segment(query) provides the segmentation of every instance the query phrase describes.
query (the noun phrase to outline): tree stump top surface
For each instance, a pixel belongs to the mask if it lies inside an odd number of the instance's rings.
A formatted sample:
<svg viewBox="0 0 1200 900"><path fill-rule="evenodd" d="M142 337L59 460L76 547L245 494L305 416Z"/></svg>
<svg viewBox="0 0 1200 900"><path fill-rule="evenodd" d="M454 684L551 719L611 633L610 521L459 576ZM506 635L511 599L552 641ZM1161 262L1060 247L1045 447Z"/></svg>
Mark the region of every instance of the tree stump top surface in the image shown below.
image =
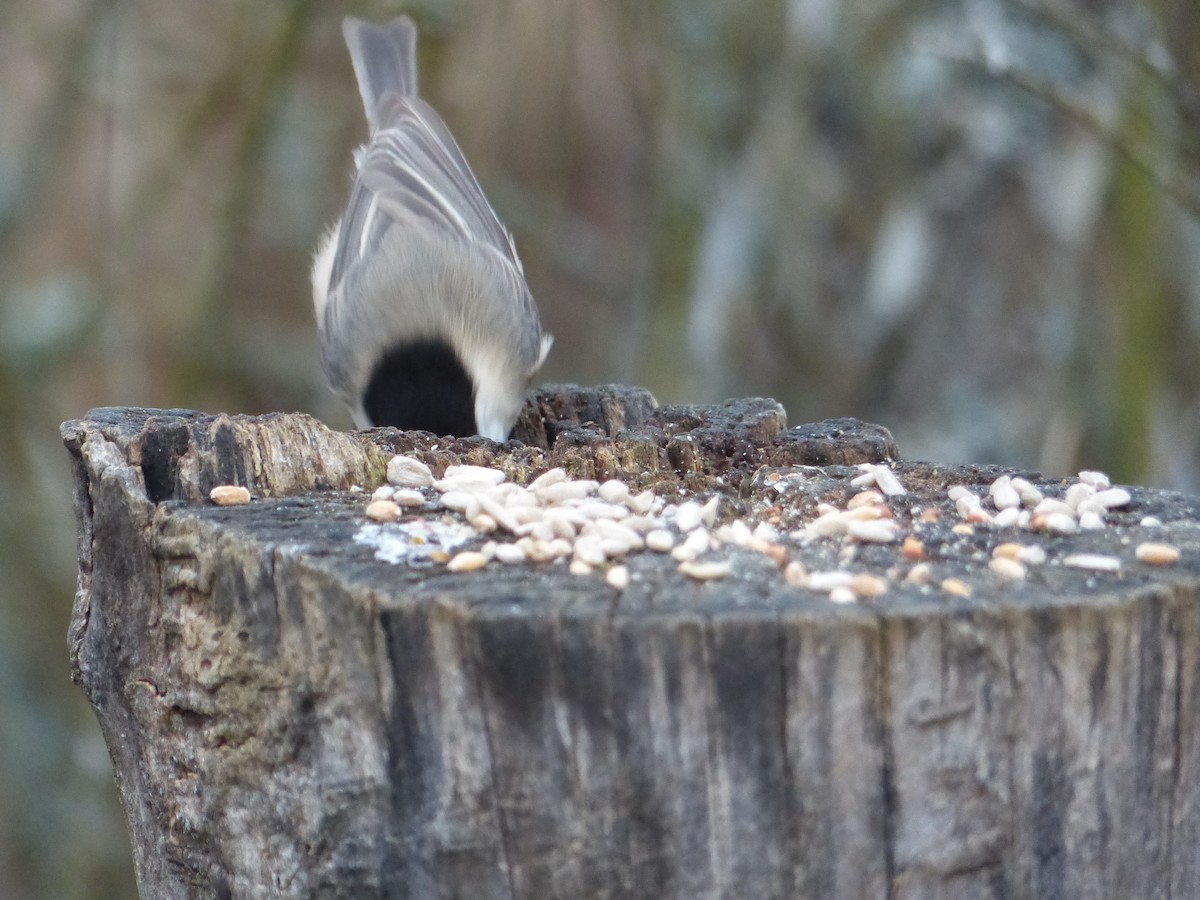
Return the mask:
<svg viewBox="0 0 1200 900"><path fill-rule="evenodd" d="M978 526L968 535L946 489L960 484L986 497L988 485L1002 474L1024 476L1048 496L1061 498L1073 479L1054 479L997 466L947 466L895 460L899 453L886 430L853 420L835 420L786 430L783 410L771 400L741 400L710 407L658 407L639 389L554 386L536 395L517 425L518 440L502 446L483 439L449 439L385 429L355 435L331 432L308 416L280 414L261 417L213 416L185 410L104 409L91 411L85 421L64 423L64 438L73 450L99 432L139 467L149 500L163 503L162 515L190 516L264 545L288 546L338 570L342 577L405 600L446 592L482 603L504 603L505 595L611 607L613 611L811 611L826 615L894 615L935 605L950 611L999 604L1091 602L1200 577L1200 497L1130 486L1131 503L1107 512L1105 528L1068 535ZM465 463L502 467L514 481L525 482L558 464L582 478L619 478L677 501L681 495L725 498L725 516L761 521L765 510L783 514L783 531L814 519L819 502L843 506L856 492L857 463L888 460L909 494L888 499L897 524L921 539L938 580L962 578L972 590L970 598L902 580L913 564L898 555L899 543L857 545L852 563L839 563L845 542L825 539L787 549L813 572L840 568L893 575L887 594L876 602L839 607L820 594L787 586L776 562L759 554L735 550L730 578L703 584L679 574L669 558L645 551L628 558L633 582L623 593L597 588L598 576L569 576L561 565L489 566L485 573L452 574L439 565L406 566L379 562L371 545L354 540L365 529L380 529L363 517L367 494L384 480L385 461L396 451L425 460L438 476L449 465ZM1029 577L1016 583L998 578L987 568L995 546L1008 541L1042 546L1048 564L1029 567ZM1133 554L1139 542L1168 543L1181 549L1180 563L1165 567L1139 564ZM206 496L216 484L246 484L255 498L247 506L217 507ZM1062 565L1062 560L1082 553L1115 557L1123 563L1116 573ZM1148 515L1162 525L1141 526ZM484 543L484 535L462 549Z"/></svg>

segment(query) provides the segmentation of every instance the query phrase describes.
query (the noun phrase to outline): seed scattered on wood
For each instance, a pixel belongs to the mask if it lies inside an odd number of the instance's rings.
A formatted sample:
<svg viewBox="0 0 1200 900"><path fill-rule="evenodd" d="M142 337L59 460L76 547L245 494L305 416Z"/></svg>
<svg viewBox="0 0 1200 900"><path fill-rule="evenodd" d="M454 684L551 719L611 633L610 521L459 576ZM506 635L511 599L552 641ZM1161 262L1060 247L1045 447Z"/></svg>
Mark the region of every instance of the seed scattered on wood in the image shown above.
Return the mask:
<svg viewBox="0 0 1200 900"><path fill-rule="evenodd" d="M908 583L921 586L930 584L932 580L932 567L930 563L926 562L921 562L911 568L903 580Z"/></svg>
<svg viewBox="0 0 1200 900"><path fill-rule="evenodd" d="M536 489L536 494L542 503L557 503L572 500L580 500L588 497L595 493L598 488L597 482L588 480L569 480L556 483Z"/></svg>
<svg viewBox="0 0 1200 900"><path fill-rule="evenodd" d="M1111 487L1111 481L1108 475L1099 471L1089 470L1085 470L1078 473L1078 478L1080 482L1088 485L1098 491L1105 490Z"/></svg>
<svg viewBox="0 0 1200 900"><path fill-rule="evenodd" d="M955 578L947 578L941 582L941 587L944 592L957 596L965 598L969 598L972 592L970 585L961 579Z"/></svg>
<svg viewBox="0 0 1200 900"><path fill-rule="evenodd" d="M1026 479L1019 477L1013 477L1010 483L1013 489L1017 491L1023 505L1030 508L1034 507L1044 499L1041 491L1034 486Z"/></svg>
<svg viewBox="0 0 1200 900"><path fill-rule="evenodd" d="M726 561L708 561L686 560L679 564L678 568L681 573L693 579L703 581L720 579L725 577L731 572L731 564Z"/></svg>
<svg viewBox="0 0 1200 900"><path fill-rule="evenodd" d="M702 523L702 508L700 504L693 501L689 501L680 505L676 508L674 519L677 528L684 534L692 531Z"/></svg>
<svg viewBox="0 0 1200 900"><path fill-rule="evenodd" d="M661 553L669 552L675 546L675 541L674 537L670 531L663 529L656 529L649 532L645 535L645 541L647 548L653 551Z"/></svg>
<svg viewBox="0 0 1200 900"><path fill-rule="evenodd" d="M882 492L889 497L907 495L907 491L892 469L885 465L879 464L872 467L876 483Z"/></svg>
<svg viewBox="0 0 1200 900"><path fill-rule="evenodd" d="M1132 499L1131 494L1126 490L1122 488L1110 488L1096 493L1093 499L1107 509L1112 509L1122 507L1128 505Z"/></svg>
<svg viewBox="0 0 1200 900"><path fill-rule="evenodd" d="M446 567L451 572L471 572L482 568L488 563L488 556L478 551L462 551L449 560Z"/></svg>
<svg viewBox="0 0 1200 900"><path fill-rule="evenodd" d="M366 516L376 522L394 522L400 519L402 514L401 506L391 500L375 500L367 505L365 512Z"/></svg>
<svg viewBox="0 0 1200 900"><path fill-rule="evenodd" d="M992 519L992 524L998 528L1006 528L1019 526L1024 511L1017 507L1008 507L1000 510Z"/></svg>
<svg viewBox="0 0 1200 900"><path fill-rule="evenodd" d="M1034 514L1043 516L1053 514L1062 514L1073 518L1075 515L1075 509L1063 501L1053 498L1046 498L1033 509Z"/></svg>
<svg viewBox="0 0 1200 900"><path fill-rule="evenodd" d="M699 528L689 534L681 545L674 547L671 551L672 558L679 562L693 560L710 548L711 537L706 530Z"/></svg>
<svg viewBox="0 0 1200 900"><path fill-rule="evenodd" d="M888 589L888 583L886 579L878 576L866 573L862 573L854 576L849 585L850 590L859 598L863 599L876 598L886 594Z"/></svg>
<svg viewBox="0 0 1200 900"><path fill-rule="evenodd" d="M868 543L877 543L882 544L894 542L898 536L896 525L892 520L881 519L873 521L851 521L847 527L847 532L850 537L856 540Z"/></svg>
<svg viewBox="0 0 1200 900"><path fill-rule="evenodd" d="M999 510L1003 510L1020 507L1022 501L1019 493L1012 485L1012 480L1010 476L1002 476L992 483L989 489L989 494L995 507Z"/></svg>
<svg viewBox="0 0 1200 900"><path fill-rule="evenodd" d="M599 497L606 502L612 504L621 503L629 496L630 492L628 485L621 481L613 479L606 481L599 486L598 491Z"/></svg>
<svg viewBox="0 0 1200 900"><path fill-rule="evenodd" d="M576 539L573 550L574 558L586 563L591 566L598 566L607 561L607 555L604 551L599 536L585 535Z"/></svg>
<svg viewBox="0 0 1200 900"><path fill-rule="evenodd" d="M874 490L864 490L854 495L846 504L846 509L851 510L859 507L883 503L884 499L883 495L878 491Z"/></svg>
<svg viewBox="0 0 1200 900"><path fill-rule="evenodd" d="M807 577L805 586L812 590L820 592L828 592L839 587L849 588L854 577L852 573L840 570L810 572Z"/></svg>
<svg viewBox="0 0 1200 900"><path fill-rule="evenodd" d="M805 566L799 561L791 561L787 565L784 571L785 582L789 585L795 587L803 587L807 585L808 577L808 572Z"/></svg>
<svg viewBox="0 0 1200 900"><path fill-rule="evenodd" d="M209 494L210 500L218 506L229 506L244 505L250 502L250 493L246 487L235 485L221 485L213 487Z"/></svg>
<svg viewBox="0 0 1200 900"><path fill-rule="evenodd" d="M1017 581L1026 579L1027 571L1025 565L1013 558L1000 556L992 559L989 563L990 570L1001 579L1007 581Z"/></svg>
<svg viewBox="0 0 1200 900"><path fill-rule="evenodd" d="M425 505L425 496L419 491L411 489L396 489L390 498L401 507L419 507Z"/></svg>
<svg viewBox="0 0 1200 900"><path fill-rule="evenodd" d="M1094 497L1097 493L1094 487L1085 483L1079 482L1067 488L1064 498L1064 502L1073 510L1078 511L1081 503Z"/></svg>
<svg viewBox="0 0 1200 900"><path fill-rule="evenodd" d="M609 586L619 591L623 591L628 586L630 579L629 569L623 565L615 565L609 569L606 574L605 579Z"/></svg>
<svg viewBox="0 0 1200 900"><path fill-rule="evenodd" d="M497 542L494 552L495 559L500 562L506 564L519 564L527 561L527 554L524 546L520 546L519 543L511 543Z"/></svg>
<svg viewBox="0 0 1200 900"><path fill-rule="evenodd" d="M832 602L840 604L848 604L856 602L858 598L854 591L849 586L839 586L830 591L828 599Z"/></svg>
<svg viewBox="0 0 1200 900"><path fill-rule="evenodd" d="M529 491L533 491L566 481L568 477L567 472L562 467L556 467L546 471L533 480L528 486Z"/></svg>
<svg viewBox="0 0 1200 900"><path fill-rule="evenodd" d="M1016 558L1027 565L1041 565L1045 563L1047 557L1046 552L1043 547L1036 545L1022 545L1021 549Z"/></svg>
<svg viewBox="0 0 1200 900"><path fill-rule="evenodd" d="M975 529L971 524L963 523L958 523L951 528L952 533L959 536L969 536L975 534Z"/></svg>
<svg viewBox="0 0 1200 900"><path fill-rule="evenodd" d="M419 460L405 456L397 455L390 460L387 467L387 480L392 485L405 488L419 488L432 486L434 480L432 472L428 466Z"/></svg>
<svg viewBox="0 0 1200 900"><path fill-rule="evenodd" d="M643 515L651 511L656 497L652 491L647 490L635 495L631 495L625 499L626 504L632 512L638 515Z"/></svg>
<svg viewBox="0 0 1200 900"><path fill-rule="evenodd" d="M1172 565L1180 559L1181 553L1179 548L1170 544L1150 542L1145 542L1138 545L1135 551L1135 556L1138 561L1145 564L1159 566Z"/></svg>
<svg viewBox="0 0 1200 900"><path fill-rule="evenodd" d="M471 527L482 534L489 534L495 531L497 527L495 519L485 513L481 513L469 521Z"/></svg>
<svg viewBox="0 0 1200 900"><path fill-rule="evenodd" d="M1088 511L1081 514L1078 524L1080 530L1102 530L1107 526L1101 514L1093 511Z"/></svg>
<svg viewBox="0 0 1200 900"><path fill-rule="evenodd" d="M903 542L901 548L901 554L904 558L915 561L924 559L926 555L923 542L912 536L907 536Z"/></svg>
<svg viewBox="0 0 1200 900"><path fill-rule="evenodd" d="M1043 530L1062 535L1075 534L1078 530L1078 525L1074 517L1070 513L1056 512L1036 514L1029 525L1035 530Z"/></svg>
<svg viewBox="0 0 1200 900"><path fill-rule="evenodd" d="M383 485L375 489L372 495L371 500L392 500L396 489L389 485Z"/></svg>
<svg viewBox="0 0 1200 900"><path fill-rule="evenodd" d="M1121 561L1119 557L1101 554L1081 553L1066 556L1062 561L1065 566L1093 571L1114 572L1119 571L1121 567Z"/></svg>

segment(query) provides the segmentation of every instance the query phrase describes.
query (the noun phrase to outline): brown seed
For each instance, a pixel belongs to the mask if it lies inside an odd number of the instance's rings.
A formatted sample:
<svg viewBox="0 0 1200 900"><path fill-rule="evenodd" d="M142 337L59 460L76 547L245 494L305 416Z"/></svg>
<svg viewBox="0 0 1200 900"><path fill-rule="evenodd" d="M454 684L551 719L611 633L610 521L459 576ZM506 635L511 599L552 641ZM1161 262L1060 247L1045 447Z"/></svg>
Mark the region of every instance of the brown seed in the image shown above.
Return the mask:
<svg viewBox="0 0 1200 900"><path fill-rule="evenodd" d="M401 507L392 500L376 500L367 505L365 513L367 517L377 522L395 522L401 517Z"/></svg>
<svg viewBox="0 0 1200 900"><path fill-rule="evenodd" d="M220 485L212 489L209 495L211 501L220 506L227 506L244 505L250 502L250 493L244 486L228 485Z"/></svg>
<svg viewBox="0 0 1200 900"><path fill-rule="evenodd" d="M808 577L808 573L803 563L796 561L792 561L786 566L784 574L785 579L788 584L794 587L803 587L807 585Z"/></svg>
<svg viewBox="0 0 1200 900"><path fill-rule="evenodd" d="M912 536L907 536L904 541L901 548L901 554L904 558L915 561L924 559L926 557L924 546L922 541Z"/></svg>
<svg viewBox="0 0 1200 900"><path fill-rule="evenodd" d="M455 555L447 564L447 570L454 572L468 572L475 571L484 567L488 561L487 555L477 551L464 551Z"/></svg>
<svg viewBox="0 0 1200 900"><path fill-rule="evenodd" d="M1171 544L1146 542L1138 545L1135 551L1136 560L1145 564L1160 566L1172 565L1179 560L1181 553L1179 548Z"/></svg>
<svg viewBox="0 0 1200 900"><path fill-rule="evenodd" d="M946 578L941 584L942 590L953 595L966 598L971 596L972 591L970 585L958 578Z"/></svg>
<svg viewBox="0 0 1200 900"><path fill-rule="evenodd" d="M888 582L883 578L872 574L863 573L854 576L849 585L850 590L859 598L874 598L884 595L888 589Z"/></svg>

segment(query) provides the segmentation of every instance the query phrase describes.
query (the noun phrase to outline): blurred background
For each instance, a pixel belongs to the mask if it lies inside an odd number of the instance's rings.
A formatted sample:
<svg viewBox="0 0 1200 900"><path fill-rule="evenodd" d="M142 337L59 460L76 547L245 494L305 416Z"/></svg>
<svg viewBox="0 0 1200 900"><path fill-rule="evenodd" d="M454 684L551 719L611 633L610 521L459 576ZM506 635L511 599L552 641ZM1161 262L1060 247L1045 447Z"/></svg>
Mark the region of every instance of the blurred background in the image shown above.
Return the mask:
<svg viewBox="0 0 1200 900"><path fill-rule="evenodd" d="M766 394L782 401L794 423L850 414L891 427L906 458L1032 467L1057 476L1100 467L1118 479L1200 492L1200 5L1194 0L986 0L908 3L885 0L440 0L344 3L273 0L0 0L0 864L0 898L133 898L129 847L104 747L82 696L69 682L65 638L76 573L69 467L57 425L98 405L174 406L227 412L307 411L342 429L351 421L323 384L317 360L308 271L311 250L348 195L352 149L367 136L339 21L345 13L381 19L406 11L419 22L422 90L446 119L517 242L546 327L557 339L543 379L643 384L665 404Z"/></svg>

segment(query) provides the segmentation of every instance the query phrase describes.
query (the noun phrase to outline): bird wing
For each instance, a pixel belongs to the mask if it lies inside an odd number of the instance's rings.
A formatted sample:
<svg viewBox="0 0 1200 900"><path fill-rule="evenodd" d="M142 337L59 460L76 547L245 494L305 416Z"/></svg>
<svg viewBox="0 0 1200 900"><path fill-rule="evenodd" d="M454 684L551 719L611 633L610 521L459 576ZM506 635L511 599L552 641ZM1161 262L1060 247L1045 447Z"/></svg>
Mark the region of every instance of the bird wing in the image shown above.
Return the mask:
<svg viewBox="0 0 1200 900"><path fill-rule="evenodd" d="M520 278L523 272L512 237L496 216L448 129L434 110L418 97L388 94L379 105L382 124L360 156L357 176L341 227L331 273L331 295L354 276L355 265L370 259L393 227L433 230L494 251Z"/></svg>

